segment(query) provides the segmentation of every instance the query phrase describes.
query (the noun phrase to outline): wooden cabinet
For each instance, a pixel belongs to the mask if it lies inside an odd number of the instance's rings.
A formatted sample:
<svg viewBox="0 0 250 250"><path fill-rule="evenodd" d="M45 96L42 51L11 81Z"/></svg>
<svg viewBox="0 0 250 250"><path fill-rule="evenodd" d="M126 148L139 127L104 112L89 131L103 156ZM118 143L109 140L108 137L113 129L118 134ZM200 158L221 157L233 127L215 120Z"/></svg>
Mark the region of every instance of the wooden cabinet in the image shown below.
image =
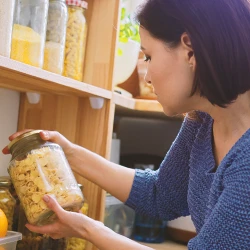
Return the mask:
<svg viewBox="0 0 250 250"><path fill-rule="evenodd" d="M135 100L130 98L126 98L112 92L113 88L112 83L118 19L119 15L119 0L91 0L89 3L89 8L87 12L87 19L89 26L83 82L80 82L61 76L0 56L0 87L16 90L22 92L19 113L18 131L27 128L40 129L57 130L70 140L99 154L108 159L110 155L110 149L115 109L133 110L144 111L142 110L161 112L161 106L155 101L151 101ZM99 187L83 178L76 176L78 182L84 185L84 194L90 204L89 216L97 220L103 220L104 215L105 197L105 192ZM30 104L27 99L25 92L34 92L41 93L41 98L39 104ZM89 97L94 97L104 98L104 106L100 109L93 109L90 104ZM90 243L87 249L96 249Z"/></svg>

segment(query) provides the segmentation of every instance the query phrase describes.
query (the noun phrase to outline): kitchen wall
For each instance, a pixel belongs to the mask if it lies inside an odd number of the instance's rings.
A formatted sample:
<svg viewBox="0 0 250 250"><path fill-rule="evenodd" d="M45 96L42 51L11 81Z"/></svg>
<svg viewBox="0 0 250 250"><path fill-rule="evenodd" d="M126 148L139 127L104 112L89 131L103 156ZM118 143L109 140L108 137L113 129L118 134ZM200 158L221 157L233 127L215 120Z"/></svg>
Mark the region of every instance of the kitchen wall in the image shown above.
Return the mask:
<svg viewBox="0 0 250 250"><path fill-rule="evenodd" d="M19 107L20 93L15 91L12 91L0 88L0 115L1 119L0 126L0 149L1 149L9 143L8 137L12 134L17 131L18 117ZM0 152L0 176L7 175L7 167L9 163L10 159L10 155L7 156L2 154L2 152Z"/></svg>

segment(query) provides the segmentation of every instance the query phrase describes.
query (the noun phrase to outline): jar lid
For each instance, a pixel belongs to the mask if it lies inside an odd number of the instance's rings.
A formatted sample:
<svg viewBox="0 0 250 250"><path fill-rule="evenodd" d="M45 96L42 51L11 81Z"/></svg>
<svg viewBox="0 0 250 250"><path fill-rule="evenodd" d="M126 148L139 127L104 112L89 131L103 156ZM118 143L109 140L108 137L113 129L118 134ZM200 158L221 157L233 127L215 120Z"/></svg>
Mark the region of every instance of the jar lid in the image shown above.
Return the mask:
<svg viewBox="0 0 250 250"><path fill-rule="evenodd" d="M11 180L9 176L1 176L0 179L0 187L9 187L11 184Z"/></svg>
<svg viewBox="0 0 250 250"><path fill-rule="evenodd" d="M12 146L22 139L28 137L32 135L37 135L43 130L31 130L33 131L29 131L22 134L18 136L8 144L8 149L10 150Z"/></svg>
<svg viewBox="0 0 250 250"><path fill-rule="evenodd" d="M81 7L85 9L89 8L88 7L88 3L86 1L78 0L66 0L66 4L68 5Z"/></svg>

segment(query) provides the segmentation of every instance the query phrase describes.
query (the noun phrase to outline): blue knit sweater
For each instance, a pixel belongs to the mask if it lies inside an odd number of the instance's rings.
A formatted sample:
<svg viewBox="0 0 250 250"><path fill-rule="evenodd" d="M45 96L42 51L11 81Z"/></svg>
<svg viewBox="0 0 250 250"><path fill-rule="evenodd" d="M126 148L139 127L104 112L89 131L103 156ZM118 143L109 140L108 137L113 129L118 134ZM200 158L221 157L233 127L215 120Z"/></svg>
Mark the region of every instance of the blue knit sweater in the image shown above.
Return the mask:
<svg viewBox="0 0 250 250"><path fill-rule="evenodd" d="M185 119L178 135L164 159L158 171L145 170L147 171L137 170L131 192L126 204L135 209L139 213L147 214L151 216L168 220L172 220L181 216L191 215L192 220L196 228L197 236L189 241L188 245L188 249L197 250L214 250L218 249L229 250L250 250L250 128L231 149L215 171L215 162L212 147L212 129L213 121L211 117L207 114L199 112L202 121Z"/></svg>

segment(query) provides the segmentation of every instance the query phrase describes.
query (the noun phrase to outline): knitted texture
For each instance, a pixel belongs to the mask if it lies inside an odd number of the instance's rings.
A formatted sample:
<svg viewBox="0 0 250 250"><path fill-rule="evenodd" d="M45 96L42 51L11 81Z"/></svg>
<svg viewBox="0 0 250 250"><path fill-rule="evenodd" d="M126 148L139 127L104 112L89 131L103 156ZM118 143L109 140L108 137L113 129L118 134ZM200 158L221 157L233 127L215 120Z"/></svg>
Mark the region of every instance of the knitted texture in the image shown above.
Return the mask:
<svg viewBox="0 0 250 250"><path fill-rule="evenodd" d="M188 246L188 250L217 250L215 249L228 250L234 249L241 250L250 250L250 129L241 137L231 149L222 161L215 172L215 163L212 146L212 129L213 121L211 117L207 114L199 112L200 121L185 119L179 133L167 154L160 167L157 171L148 170L144 171L137 169L131 191L126 204L135 209L137 213L142 213L157 218L168 220L172 220L181 216L185 216L190 215L197 231L197 236L189 241Z"/></svg>

